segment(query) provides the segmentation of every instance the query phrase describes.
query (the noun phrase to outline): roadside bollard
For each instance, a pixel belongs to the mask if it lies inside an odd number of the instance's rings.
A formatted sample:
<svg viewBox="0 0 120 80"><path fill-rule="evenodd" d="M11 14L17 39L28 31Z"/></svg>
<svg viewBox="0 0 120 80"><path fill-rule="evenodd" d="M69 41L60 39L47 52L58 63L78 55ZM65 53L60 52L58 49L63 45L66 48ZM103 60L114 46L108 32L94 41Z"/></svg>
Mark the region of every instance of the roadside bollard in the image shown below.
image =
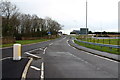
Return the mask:
<svg viewBox="0 0 120 80"><path fill-rule="evenodd" d="M21 60L21 44L14 44L13 47L13 60Z"/></svg>

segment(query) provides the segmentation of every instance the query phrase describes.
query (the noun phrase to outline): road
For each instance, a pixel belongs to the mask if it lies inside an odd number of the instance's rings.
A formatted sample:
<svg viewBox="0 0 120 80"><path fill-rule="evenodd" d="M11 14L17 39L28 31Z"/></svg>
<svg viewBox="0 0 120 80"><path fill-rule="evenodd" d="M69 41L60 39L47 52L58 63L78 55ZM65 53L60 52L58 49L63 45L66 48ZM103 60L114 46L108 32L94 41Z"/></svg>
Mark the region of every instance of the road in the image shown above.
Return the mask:
<svg viewBox="0 0 120 80"><path fill-rule="evenodd" d="M22 51L23 54L21 55L24 57L29 57L33 58L33 61L32 61L26 74L26 80L31 80L29 79L38 80L60 80L58 79L67 80L65 79L70 80L118 80L118 62L112 60L106 59L96 56L84 51L78 50L68 44L69 36L64 36L58 39L46 42L35 44L23 46ZM8 49L3 49L3 52L4 54L2 58L3 59L7 57L11 57L12 55L12 48L6 48ZM31 56L32 53L35 56Z"/></svg>

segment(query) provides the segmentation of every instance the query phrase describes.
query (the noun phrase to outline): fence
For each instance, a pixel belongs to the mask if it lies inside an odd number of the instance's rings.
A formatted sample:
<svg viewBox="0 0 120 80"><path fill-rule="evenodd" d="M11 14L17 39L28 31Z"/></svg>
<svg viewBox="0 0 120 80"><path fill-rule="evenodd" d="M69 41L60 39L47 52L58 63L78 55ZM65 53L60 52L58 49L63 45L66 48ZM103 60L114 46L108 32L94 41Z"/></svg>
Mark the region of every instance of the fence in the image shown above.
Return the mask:
<svg viewBox="0 0 120 80"><path fill-rule="evenodd" d="M116 39L105 38L107 39L102 38L104 39L91 38L86 38L88 39L84 38L80 38L79 40L90 42L96 43L107 44L116 45L120 45L120 39L114 38Z"/></svg>
<svg viewBox="0 0 120 80"><path fill-rule="evenodd" d="M22 40L30 40L43 39L53 39L57 37L57 35L48 35L50 36L38 37L22 37Z"/></svg>
<svg viewBox="0 0 120 80"><path fill-rule="evenodd" d="M120 46L118 45L116 45L104 44L91 42L83 41L75 39L77 41L85 44L85 46L95 45L94 46L95 49L97 47L95 46L100 46L101 50L102 48L105 49L106 48L104 48L105 47L109 47L107 48L106 49L107 49L109 48L108 53L109 52L115 53L119 54L120 50ZM105 50L106 52L107 50Z"/></svg>
<svg viewBox="0 0 120 80"><path fill-rule="evenodd" d="M106 47L116 48L120 48L120 46L118 45L113 45L105 44L95 43L83 41L77 40L78 41L84 43L95 45Z"/></svg>
<svg viewBox="0 0 120 80"><path fill-rule="evenodd" d="M15 42L15 38L11 37L4 37L0 39L2 40L2 42L1 40L2 44L6 44L13 43Z"/></svg>
<svg viewBox="0 0 120 80"><path fill-rule="evenodd" d="M54 39L58 37L57 35L48 35L50 36L38 37L22 37L22 40L31 40L44 39ZM6 44L15 43L16 41L17 40L13 37L2 37L4 38L0 38L0 44L3 43L1 44Z"/></svg>

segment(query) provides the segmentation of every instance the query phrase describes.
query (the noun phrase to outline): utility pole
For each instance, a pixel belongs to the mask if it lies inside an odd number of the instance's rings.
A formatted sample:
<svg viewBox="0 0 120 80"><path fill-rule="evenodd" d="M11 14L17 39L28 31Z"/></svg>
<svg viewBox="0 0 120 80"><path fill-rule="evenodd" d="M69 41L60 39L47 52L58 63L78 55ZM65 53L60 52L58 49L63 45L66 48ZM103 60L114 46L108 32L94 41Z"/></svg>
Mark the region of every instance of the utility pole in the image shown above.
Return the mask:
<svg viewBox="0 0 120 80"><path fill-rule="evenodd" d="M87 39L88 32L87 29L87 0L86 1L86 41Z"/></svg>

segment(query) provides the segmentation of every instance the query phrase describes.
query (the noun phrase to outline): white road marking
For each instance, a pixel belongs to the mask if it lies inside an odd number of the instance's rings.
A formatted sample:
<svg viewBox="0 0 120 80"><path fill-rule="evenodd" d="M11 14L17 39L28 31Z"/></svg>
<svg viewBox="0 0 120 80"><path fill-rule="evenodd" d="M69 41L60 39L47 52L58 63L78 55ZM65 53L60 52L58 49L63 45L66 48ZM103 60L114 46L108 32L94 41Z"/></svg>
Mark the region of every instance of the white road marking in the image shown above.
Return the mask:
<svg viewBox="0 0 120 80"><path fill-rule="evenodd" d="M107 58L96 55L86 52L88 54L101 58L107 60L118 63L120 62ZM69 44L67 39L67 44L70 46ZM76 49L76 48L71 46L72 48ZM73 39L72 41L74 42ZM85 51L84 50L84 52L85 52Z"/></svg>
<svg viewBox="0 0 120 80"><path fill-rule="evenodd" d="M77 48L70 46L75 49Z"/></svg>
<svg viewBox="0 0 120 80"><path fill-rule="evenodd" d="M68 46L72 47L73 49L77 49L76 48L71 46L68 42L70 40L65 41L67 42Z"/></svg>
<svg viewBox="0 0 120 80"><path fill-rule="evenodd" d="M120 62L107 58L96 55L86 52L88 54L98 57L102 59L104 59L110 61L117 63L118 63Z"/></svg>
<svg viewBox="0 0 120 80"><path fill-rule="evenodd" d="M43 54L45 54L45 53L47 49L47 46L44 50Z"/></svg>
<svg viewBox="0 0 120 80"><path fill-rule="evenodd" d="M38 50L44 50L41 48L36 48L38 49L34 49L27 52L32 52Z"/></svg>
<svg viewBox="0 0 120 80"><path fill-rule="evenodd" d="M12 58L14 57L6 57L1 59L0 60L1 61ZM28 58L26 57L21 57L24 58Z"/></svg>
<svg viewBox="0 0 120 80"><path fill-rule="evenodd" d="M26 79L26 75L28 71L28 69L30 65L33 60L33 58L30 58L30 59L25 67L24 71L23 71L21 80L25 80Z"/></svg>
<svg viewBox="0 0 120 80"><path fill-rule="evenodd" d="M42 61L41 66L41 76L40 74L41 80L44 80L44 63Z"/></svg>
<svg viewBox="0 0 120 80"><path fill-rule="evenodd" d="M69 54L71 55L77 59L78 59L86 63L89 63L87 61L83 60L83 59L76 56L70 53Z"/></svg>
<svg viewBox="0 0 120 80"><path fill-rule="evenodd" d="M60 40L59 40L55 42L60 42L65 39L67 38L65 37Z"/></svg>
<svg viewBox="0 0 120 80"><path fill-rule="evenodd" d="M0 49L4 49L13 48L13 46L9 46L11 47L0 48Z"/></svg>
<svg viewBox="0 0 120 80"><path fill-rule="evenodd" d="M66 37L62 38L65 39L66 39Z"/></svg>
<svg viewBox="0 0 120 80"><path fill-rule="evenodd" d="M0 59L0 61L1 61L12 58L13 57L8 57Z"/></svg>
<svg viewBox="0 0 120 80"><path fill-rule="evenodd" d="M73 39L72 41L74 43L75 43Z"/></svg>
<svg viewBox="0 0 120 80"><path fill-rule="evenodd" d="M48 45L50 45L50 46L54 43L52 43Z"/></svg>
<svg viewBox="0 0 120 80"><path fill-rule="evenodd" d="M31 68L36 70L39 71L40 71L40 69L34 66L30 66Z"/></svg>
<svg viewBox="0 0 120 80"><path fill-rule="evenodd" d="M44 49L40 48L38 49L42 50Z"/></svg>
<svg viewBox="0 0 120 80"><path fill-rule="evenodd" d="M42 58L41 57L28 53L30 52L25 52L25 54L38 58Z"/></svg>
<svg viewBox="0 0 120 80"><path fill-rule="evenodd" d="M70 46L68 42L68 39L66 42L68 45L69 46Z"/></svg>

